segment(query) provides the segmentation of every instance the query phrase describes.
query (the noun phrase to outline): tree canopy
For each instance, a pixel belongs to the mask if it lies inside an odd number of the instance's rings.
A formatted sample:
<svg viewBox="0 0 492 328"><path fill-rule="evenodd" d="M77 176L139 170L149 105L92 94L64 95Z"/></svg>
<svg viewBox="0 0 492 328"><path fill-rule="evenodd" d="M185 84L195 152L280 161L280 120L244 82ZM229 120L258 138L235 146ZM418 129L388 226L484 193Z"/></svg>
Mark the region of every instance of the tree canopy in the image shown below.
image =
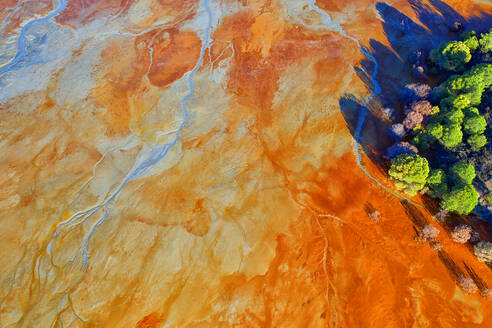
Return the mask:
<svg viewBox="0 0 492 328"><path fill-rule="evenodd" d="M398 189L412 196L424 187L429 173L429 165L427 159L416 154L402 154L391 160L391 167L388 174L395 180L395 184Z"/></svg>
<svg viewBox="0 0 492 328"><path fill-rule="evenodd" d="M458 72L464 70L465 64L469 62L472 57L470 49L464 42L460 41L450 41L441 44L438 48L431 51L430 56L431 60L445 70L456 71Z"/></svg>
<svg viewBox="0 0 492 328"><path fill-rule="evenodd" d="M475 208L478 203L479 195L475 189L470 185L458 185L452 188L450 192L446 193L442 196L441 207L446 210L458 213L459 214L469 214Z"/></svg>
<svg viewBox="0 0 492 328"><path fill-rule="evenodd" d="M449 172L450 177L455 184L471 184L476 175L475 170L475 168L471 164L464 162L459 161L461 162L457 162L450 167Z"/></svg>

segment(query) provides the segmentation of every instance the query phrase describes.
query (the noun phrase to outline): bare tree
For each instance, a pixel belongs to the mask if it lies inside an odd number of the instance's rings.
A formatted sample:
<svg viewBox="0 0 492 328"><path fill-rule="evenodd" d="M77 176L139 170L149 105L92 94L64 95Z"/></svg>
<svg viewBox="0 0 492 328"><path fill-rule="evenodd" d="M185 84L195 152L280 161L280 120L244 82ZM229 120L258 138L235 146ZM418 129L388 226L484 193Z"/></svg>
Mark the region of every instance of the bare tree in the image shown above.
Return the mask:
<svg viewBox="0 0 492 328"><path fill-rule="evenodd" d="M471 237L472 228L468 225L464 224L460 224L460 225L455 226L451 234L451 236L452 240L458 243L462 243L463 244L469 241Z"/></svg>
<svg viewBox="0 0 492 328"><path fill-rule="evenodd" d="M422 233L424 237L428 240L432 240L436 238L439 235L440 231L439 229L430 224L428 224L422 229Z"/></svg>
<svg viewBox="0 0 492 328"><path fill-rule="evenodd" d="M474 252L478 260L484 262L492 262L492 243L483 241L481 241L474 245Z"/></svg>

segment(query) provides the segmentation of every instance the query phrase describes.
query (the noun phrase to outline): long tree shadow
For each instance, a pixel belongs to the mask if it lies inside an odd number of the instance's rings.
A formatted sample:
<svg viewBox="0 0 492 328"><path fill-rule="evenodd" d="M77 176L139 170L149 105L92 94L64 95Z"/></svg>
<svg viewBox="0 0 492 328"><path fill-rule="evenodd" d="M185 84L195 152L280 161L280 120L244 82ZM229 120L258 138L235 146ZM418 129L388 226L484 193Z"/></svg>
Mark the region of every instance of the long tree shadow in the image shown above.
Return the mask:
<svg viewBox="0 0 492 328"><path fill-rule="evenodd" d="M382 25L387 39L391 47L389 47L373 39L370 40L368 51L372 54L378 63L378 72L376 79L382 89L381 94L368 105L367 114L360 137L359 143L365 153L374 161L380 164L386 148L393 142L386 133L391 122L383 119L383 109L390 106L396 110L393 119L397 121L402 118L402 105L397 93L407 84L420 80L428 80L426 76L416 78L412 76L412 68L409 62L409 58L418 51L426 53L444 41L458 38L458 31L454 31L455 23L467 30L485 31L492 20L492 15L487 13L466 19L444 2L437 0L430 1L433 7L431 7L420 0L408 0L419 19L418 23L388 4L382 2L376 3L376 8L382 20ZM364 101L351 94L347 94L338 101L350 132L355 136L357 126ZM369 90L373 90L374 86L370 77L374 69L373 60L367 56L361 62L361 67L353 67L356 73Z"/></svg>
<svg viewBox="0 0 492 328"><path fill-rule="evenodd" d="M492 26L492 13L481 12L476 16L466 18L441 0L407 0L419 21L413 20L387 3L380 2L375 5L389 46L371 38L367 50L378 63L378 71L375 79L381 88L381 93L367 106L366 117L358 141L361 149L378 167L383 168L387 165L386 149L395 142L388 134L391 124L401 122L403 118L403 104L398 95L405 85L416 82L425 82L431 84L439 83L439 77L430 77L425 74L416 74L412 61L417 56L424 56L442 42L457 39L462 31L476 30L478 32L486 32ZM339 101L341 112L352 135L356 138L357 129L366 99L359 98L353 94L347 93ZM358 67L354 67L354 71L369 90L373 91L375 87L371 77L374 72L374 59L366 55ZM416 234L429 222L419 210L404 201L403 203L407 216L412 221ZM456 281L465 276L465 271L460 269L448 254L439 250L439 258ZM465 218L463 223L469 224L478 232L482 240L492 240L492 227L472 218ZM485 285L468 266L466 270L481 290ZM429 200L432 205L427 208L433 213L439 209L435 201ZM394 109L392 116L388 118L388 106ZM455 225L459 222L454 218L450 218Z"/></svg>
<svg viewBox="0 0 492 328"><path fill-rule="evenodd" d="M386 149L395 142L387 134L392 123L401 122L403 115L403 105L398 96L399 92L407 84L420 81L435 82L439 78L412 74L415 70L411 63L416 53L425 53L438 46L441 42L457 38L462 31L469 30L475 30L481 32L489 30L492 20L492 14L483 12L477 16L465 18L446 3L438 0L429 0L431 6L420 0L407 0L418 18L418 22L414 21L400 11L384 2L378 2L376 6L389 47L378 41L371 39L367 50L378 63L378 73L375 79L381 87L381 94L374 99L367 107L365 119L359 136L356 136L358 126L366 99L359 98L353 94L347 93L339 101L339 105L349 130L354 137L358 137L359 146L367 156L380 167L387 165L385 158ZM354 67L354 71L369 90L374 90L374 84L371 78L374 68L373 59L366 55L358 67ZM388 117L387 107L394 109L392 116Z"/></svg>

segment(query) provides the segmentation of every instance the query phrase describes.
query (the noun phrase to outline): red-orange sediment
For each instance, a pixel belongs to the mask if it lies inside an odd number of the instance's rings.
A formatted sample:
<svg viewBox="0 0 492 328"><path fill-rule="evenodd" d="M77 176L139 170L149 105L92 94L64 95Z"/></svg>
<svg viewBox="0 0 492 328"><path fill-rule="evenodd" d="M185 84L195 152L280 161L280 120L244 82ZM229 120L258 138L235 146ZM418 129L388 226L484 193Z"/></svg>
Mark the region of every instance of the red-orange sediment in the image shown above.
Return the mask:
<svg viewBox="0 0 492 328"><path fill-rule="evenodd" d="M193 31L179 31L171 29L172 30L165 30L152 37L153 59L148 75L151 83L156 86L161 87L165 87L180 78L194 67L198 61L200 52L201 42L200 38Z"/></svg>
<svg viewBox="0 0 492 328"><path fill-rule="evenodd" d="M420 221L439 226L425 207L406 205L370 180L358 167L352 150L352 137L338 102L347 92L362 98L370 92L353 71L363 57L356 45L335 31L311 29L285 15L283 1L242 1L213 28L211 52L206 51L202 67L196 74L197 92L208 92L199 78L222 61L231 59L219 96L227 98L227 106L201 135L188 136L204 123L190 120L174 149L183 152L176 164L160 173L129 182L119 197L111 217L94 235L89 247L90 263L86 273L75 270L76 282L68 287L53 285L53 296L65 293L80 303L67 305L75 315L82 307L86 312L77 323L81 326L158 328L172 320L179 327L492 327L491 302L478 294L468 295L458 285L459 278L469 275L467 267L491 288L492 270L475 259L470 246L453 243L443 226L437 239L440 245L418 242L415 233L423 227L408 212L421 211ZM136 132L132 124L156 106L158 92L163 92L197 64L202 43L198 32L183 24L195 16L199 1L154 1L159 11L128 28L138 30L168 15L172 26L161 26L136 38L108 38L92 76L95 85L87 97L96 109L84 122L101 121L107 137L124 137ZM47 219L54 228L62 220L53 208L61 208L92 175L92 168L103 155L87 140L67 140L59 136L28 159L9 157L8 166L23 172L19 206L10 210L25 215L50 213L38 223L44 227ZM345 31L367 46L370 39L389 45L375 11L375 0L357 0L344 5L339 1L318 0L319 6L341 21ZM73 108L57 109L57 100L50 96L53 90L45 90L44 101L24 118L16 118L12 103L2 122L12 124L25 119L24 129L6 142L13 147L28 135L33 141L44 138L43 131L61 129L67 137L74 131L60 113L55 128L46 117L59 110L64 114ZM126 16L137 1L129 0L71 0L56 21L78 27L104 16ZM202 245L219 221L241 228L245 243L257 257L240 264L237 269L220 271L225 257L215 241ZM161 243L172 231L203 251L197 255L176 249L176 257L183 256L174 275L154 274L153 260L162 267ZM47 240L35 241L31 269L34 282L26 282L20 308L29 313L45 295L44 284L52 283L37 277L39 259L46 259ZM450 5L466 17L492 11L492 7L467 1L447 0ZM392 185L383 170L363 154L362 163L369 173L391 189ZM54 253L72 247L80 253L78 238L86 227L64 236ZM15 244L29 224L19 219L7 226L9 245ZM122 252L123 262L151 243L140 264L119 271ZM43 196L66 176L73 176L72 187L55 193L54 199ZM408 2L402 0L389 3L415 21L419 21ZM48 272L68 285L72 269L59 266ZM1 200L8 199L15 174L2 176ZM204 109L211 115L220 110L199 107L208 101L199 99L189 103L191 116ZM383 133L367 122L365 129L368 139L382 138ZM86 161L80 166L64 159L78 155ZM376 210L382 215L378 223L370 218L369 212ZM267 259L272 255L264 270L253 265ZM260 236L249 246L247 237L256 233ZM84 48L73 52L74 60L84 54ZM101 299L91 299L91 292L104 294ZM223 6L237 5L237 1L223 1ZM109 248L112 253L105 259L101 254ZM185 289L198 284L194 294ZM11 304L17 299L11 295L5 298ZM175 282L169 289L161 287L170 281ZM265 222L264 231L254 230ZM94 285L98 289L83 294ZM134 270L139 273L127 279Z"/></svg>

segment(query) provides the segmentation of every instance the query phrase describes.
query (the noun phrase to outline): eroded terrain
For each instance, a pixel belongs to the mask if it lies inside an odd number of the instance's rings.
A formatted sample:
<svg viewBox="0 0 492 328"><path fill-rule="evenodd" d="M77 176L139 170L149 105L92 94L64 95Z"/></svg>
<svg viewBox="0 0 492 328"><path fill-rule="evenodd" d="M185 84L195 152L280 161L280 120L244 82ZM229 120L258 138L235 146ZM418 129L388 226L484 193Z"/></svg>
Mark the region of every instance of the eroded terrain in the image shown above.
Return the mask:
<svg viewBox="0 0 492 328"><path fill-rule="evenodd" d="M417 197L407 204L394 192L383 171L370 158L384 134L374 114L382 104L378 96L410 81L409 69L402 63L409 52L405 45L439 41L445 33L445 20L457 14L477 26L491 25L492 5L465 1L320 1L280 1L55 0L31 2L3 1L0 17L0 114L1 118L0 231L0 327L486 327L492 324L491 301L478 293L468 294L458 284L461 277L474 277L483 295L492 283L492 269L476 260L469 247L453 243L443 227L439 237L440 246L415 242L415 232L434 220ZM376 210L382 214L378 223L367 215ZM476 225L483 238L488 236L487 226Z"/></svg>

